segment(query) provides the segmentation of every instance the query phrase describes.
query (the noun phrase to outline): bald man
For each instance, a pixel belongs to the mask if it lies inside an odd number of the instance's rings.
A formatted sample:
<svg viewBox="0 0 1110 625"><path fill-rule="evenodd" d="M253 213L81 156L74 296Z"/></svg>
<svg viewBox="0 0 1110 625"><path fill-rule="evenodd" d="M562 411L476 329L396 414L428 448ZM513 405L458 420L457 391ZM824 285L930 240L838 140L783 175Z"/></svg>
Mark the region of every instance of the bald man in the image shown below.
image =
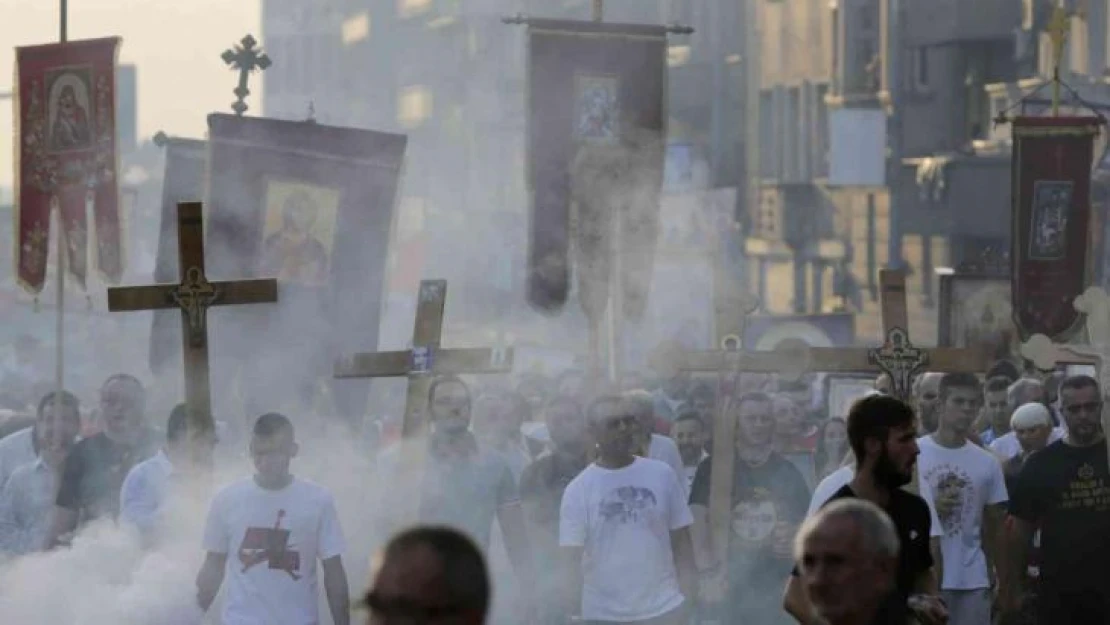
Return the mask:
<svg viewBox="0 0 1110 625"><path fill-rule="evenodd" d="M943 374L936 372L926 372L919 375L914 381L912 389L914 406L918 416L919 436L934 433L938 427L939 387Z"/></svg>

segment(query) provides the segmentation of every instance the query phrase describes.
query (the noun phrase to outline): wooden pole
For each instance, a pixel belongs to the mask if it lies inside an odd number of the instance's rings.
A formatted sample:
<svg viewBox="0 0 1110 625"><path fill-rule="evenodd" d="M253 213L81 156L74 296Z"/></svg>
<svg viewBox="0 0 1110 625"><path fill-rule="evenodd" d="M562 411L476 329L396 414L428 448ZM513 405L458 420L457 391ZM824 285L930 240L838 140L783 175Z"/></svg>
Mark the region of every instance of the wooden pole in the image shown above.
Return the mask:
<svg viewBox="0 0 1110 625"><path fill-rule="evenodd" d="M64 388L64 316L65 266L65 250L66 240L63 214L59 202L57 213L56 260L56 295L55 299L56 313L56 390L60 393ZM60 0L59 32L60 42L66 43L68 39L68 0Z"/></svg>
<svg viewBox="0 0 1110 625"><path fill-rule="evenodd" d="M603 6L604 0L593 0L593 10L592 17L593 21L598 22L603 22L603 13L604 9Z"/></svg>

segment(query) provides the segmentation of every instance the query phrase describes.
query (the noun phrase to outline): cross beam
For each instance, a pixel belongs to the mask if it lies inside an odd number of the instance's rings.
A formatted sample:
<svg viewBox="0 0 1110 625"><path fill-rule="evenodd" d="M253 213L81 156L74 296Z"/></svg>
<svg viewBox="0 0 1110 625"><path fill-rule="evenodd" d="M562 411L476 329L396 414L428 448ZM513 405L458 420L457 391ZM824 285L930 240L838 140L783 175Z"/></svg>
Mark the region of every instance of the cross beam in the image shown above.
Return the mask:
<svg viewBox="0 0 1110 625"><path fill-rule="evenodd" d="M272 279L209 282L205 273L202 203L191 202L178 204L178 219L179 283L108 288L108 309L113 312L129 312L178 308L182 313L185 396L190 418L190 428L194 437L210 436L214 432L209 381L209 364L207 334L207 312L212 306L272 303L277 302L277 281Z"/></svg>

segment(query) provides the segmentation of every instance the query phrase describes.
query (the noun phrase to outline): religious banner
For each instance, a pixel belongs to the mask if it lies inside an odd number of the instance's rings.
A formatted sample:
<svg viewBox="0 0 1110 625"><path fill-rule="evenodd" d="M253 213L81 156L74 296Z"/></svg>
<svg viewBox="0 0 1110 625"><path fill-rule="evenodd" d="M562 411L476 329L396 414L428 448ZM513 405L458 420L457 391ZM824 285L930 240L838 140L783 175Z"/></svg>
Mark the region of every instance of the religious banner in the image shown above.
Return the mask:
<svg viewBox="0 0 1110 625"><path fill-rule="evenodd" d="M1012 228L1012 298L1014 323L1023 340L1040 332L1055 341L1064 341L1082 327L1082 315L1071 305L1087 286L1091 216L1091 175L1093 142L1100 130L1100 121L1094 117L1017 117L1013 121L1012 190L1013 211Z"/></svg>
<svg viewBox="0 0 1110 625"><path fill-rule="evenodd" d="M68 269L82 288L87 277L88 211L91 204L97 240L96 264L106 283L118 283L122 274L121 226L118 205L118 159L115 120L115 74L120 38L106 38L17 48L16 113L15 118L17 207L15 260L19 284L35 295L42 290L46 271L52 207L58 206L65 238Z"/></svg>
<svg viewBox="0 0 1110 625"><path fill-rule="evenodd" d="M529 19L529 157L528 180L532 196L528 282L528 301L542 311L560 310L569 296L572 264L577 278L580 302L590 319L599 320L608 300L613 248L619 245L621 274L624 316L639 318L644 312L651 280L652 262L658 227L659 195L663 177L667 39L665 26ZM619 230L619 244L612 239Z"/></svg>
<svg viewBox="0 0 1110 625"><path fill-rule="evenodd" d="M161 220L153 282L160 284L174 283L179 279L177 217L178 205L183 202L201 202L204 198L206 154L206 143L200 140L176 138L165 138L161 143L165 150L165 169L162 192ZM180 361L181 332L180 313L175 310L155 310L153 316L149 358L151 370L156 373L164 371L167 366L175 367Z"/></svg>
<svg viewBox="0 0 1110 625"><path fill-rule="evenodd" d="M406 143L405 136L318 124L215 114L209 116L207 242L211 251L209 272L214 278L278 278L280 306L226 311L224 328L214 328L218 335L241 345L240 354L252 354L243 390L249 398L263 396L271 406L292 401L307 409L324 379L331 381L332 363L340 354L378 349L379 314L385 291L385 279L396 196ZM362 414L365 406L351 405L337 395L348 414ZM366 388L361 386L356 394L365 402ZM289 381L275 389L275 378Z"/></svg>

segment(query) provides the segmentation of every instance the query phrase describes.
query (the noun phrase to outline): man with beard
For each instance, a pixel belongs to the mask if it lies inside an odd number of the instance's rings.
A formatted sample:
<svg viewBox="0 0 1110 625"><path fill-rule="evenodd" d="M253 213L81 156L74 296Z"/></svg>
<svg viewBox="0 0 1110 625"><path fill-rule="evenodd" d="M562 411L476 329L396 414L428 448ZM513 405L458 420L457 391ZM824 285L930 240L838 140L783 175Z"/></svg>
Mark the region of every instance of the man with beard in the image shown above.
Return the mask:
<svg viewBox="0 0 1110 625"><path fill-rule="evenodd" d="M145 422L145 390L137 378L123 373L110 376L101 388L99 409L104 431L79 442L67 457L54 508L52 525L46 547L52 548L62 543L63 538L82 525L99 518L115 519L119 512L121 485L131 468L158 450L158 438Z"/></svg>
<svg viewBox="0 0 1110 625"><path fill-rule="evenodd" d="M686 411L678 417L672 427L671 436L677 445L683 462L685 483L688 490L692 488L697 469L708 456L705 450L706 434L706 427L698 413L691 411Z"/></svg>
<svg viewBox="0 0 1110 625"><path fill-rule="evenodd" d="M692 519L679 478L666 464L634 455L639 427L635 415L628 414L620 397L607 396L593 402L587 412L588 426L597 446L598 458L567 486L560 509L560 544L565 550L566 608L591 625L638 623L642 625L681 625L686 622L687 602L696 596L695 567L689 529Z"/></svg>
<svg viewBox="0 0 1110 625"><path fill-rule="evenodd" d="M914 381L912 391L919 420L919 434L923 435L934 432L937 427L937 412L939 393L939 384L943 374L935 372L926 372L919 375Z"/></svg>
<svg viewBox="0 0 1110 625"><path fill-rule="evenodd" d="M851 408L847 419L849 441L855 457L857 468L851 482L835 493L830 501L848 498L860 498L879 506L891 519L896 527L900 546L897 569L894 600L905 602L924 623L942 623L948 616L939 597L930 540L933 533L931 512L924 499L901 489L912 480L914 467L919 451L916 438L916 420L912 408L899 400L883 394L861 398ZM818 625L821 621L806 597L804 589L795 571L788 580L783 600L783 608L802 625Z"/></svg>
<svg viewBox="0 0 1110 625"><path fill-rule="evenodd" d="M1013 522L1007 545L1009 583L1002 585L1002 604L1006 614L1017 614L1027 581L1024 575L1032 533L1038 527L1041 533L1040 574L1037 604L1037 622L1045 625L1059 623L1110 623L1110 578L1106 569L1110 556L1110 473L1105 442L1100 420L1104 400L1097 382L1089 376L1074 376L1065 380L1060 386L1060 403L1068 432L1065 438L1050 445L1028 458L1018 477L1010 506Z"/></svg>
<svg viewBox="0 0 1110 625"><path fill-rule="evenodd" d="M589 464L589 441L585 419L580 404L572 397L558 396L549 402L544 410L544 418L553 448L524 469L520 483L520 495L536 560L540 567L545 567L559 558L559 511L564 491L569 483ZM536 581L539 585L538 599L542 622L563 625L565 621L556 575L538 568Z"/></svg>
<svg viewBox="0 0 1110 625"><path fill-rule="evenodd" d="M792 563L791 541L797 527L804 518L809 495L805 480L795 465L774 450L773 443L775 426L771 396L753 391L741 396L735 403L729 416L737 420L731 503L732 519L729 545L712 545L705 553L726 553L727 560L718 566L728 566L727 579L731 587L722 621L730 623L750 623L758 625L783 622L778 599L782 579L789 573ZM713 467L711 460L702 463L696 474L690 498L699 542L709 543L709 503Z"/></svg>
<svg viewBox="0 0 1110 625"><path fill-rule="evenodd" d="M1001 538L1004 507L1008 497L1001 468L995 456L968 440L982 403L982 388L975 375L968 373L947 373L941 379L938 431L917 440L921 455L918 460L921 495L936 508L943 530L941 545L944 568L941 591L948 607L951 625L990 625L996 576L994 565L1000 554L997 543Z"/></svg>

